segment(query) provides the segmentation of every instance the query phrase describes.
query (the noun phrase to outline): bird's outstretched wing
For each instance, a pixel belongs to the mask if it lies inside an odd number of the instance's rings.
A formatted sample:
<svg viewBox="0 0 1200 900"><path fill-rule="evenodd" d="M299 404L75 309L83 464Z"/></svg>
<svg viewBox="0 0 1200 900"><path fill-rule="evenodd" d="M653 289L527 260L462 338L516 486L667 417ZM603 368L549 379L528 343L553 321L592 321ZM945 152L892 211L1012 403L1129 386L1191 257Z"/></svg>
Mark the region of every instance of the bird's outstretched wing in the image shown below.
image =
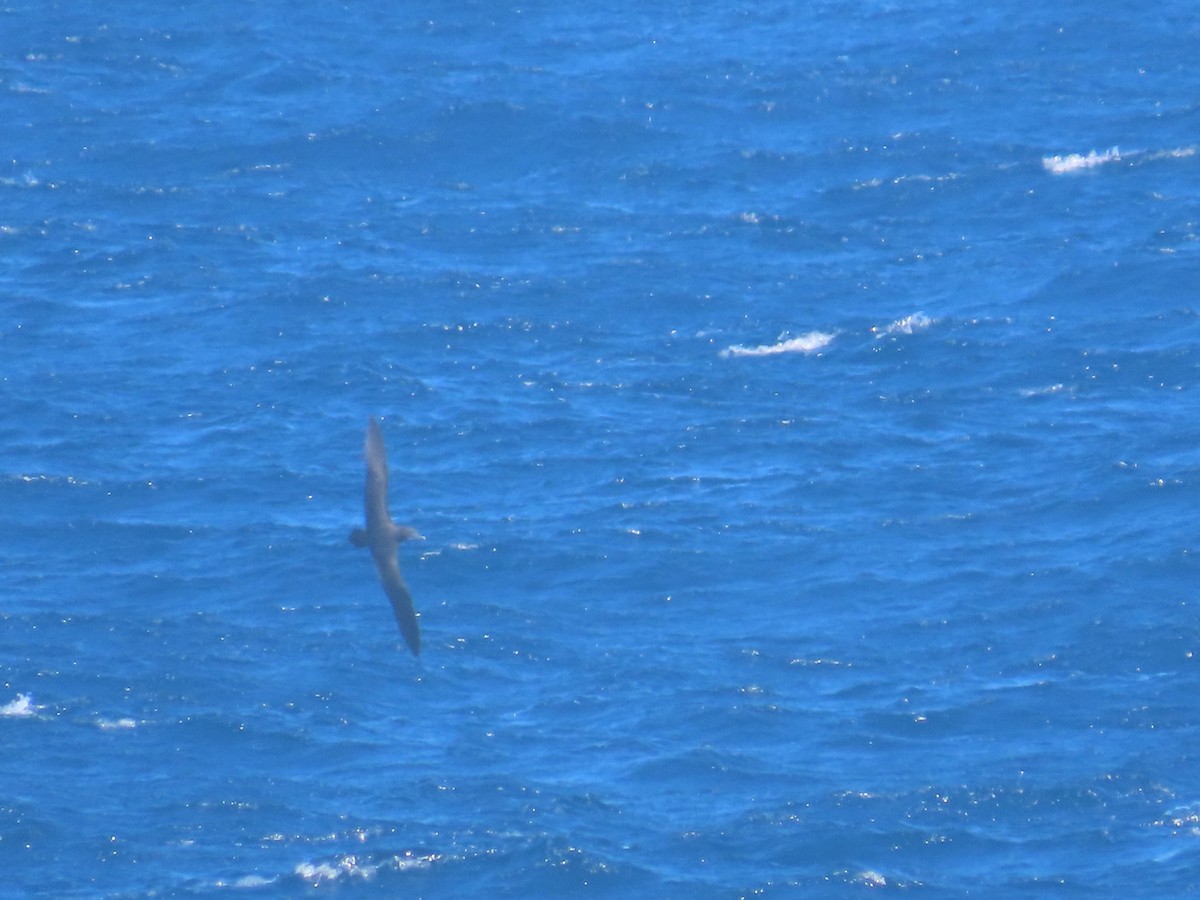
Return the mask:
<svg viewBox="0 0 1200 900"><path fill-rule="evenodd" d="M420 636L418 622L412 599L402 578L394 547L389 553L372 553L381 582L393 608L395 617L405 641L416 656L420 654Z"/></svg>
<svg viewBox="0 0 1200 900"><path fill-rule="evenodd" d="M364 500L366 523L368 531L390 528L390 519L387 503L388 481L388 467L385 447L380 429L375 419L371 418L368 426L364 450L364 456L366 464L366 478L364 492Z"/></svg>

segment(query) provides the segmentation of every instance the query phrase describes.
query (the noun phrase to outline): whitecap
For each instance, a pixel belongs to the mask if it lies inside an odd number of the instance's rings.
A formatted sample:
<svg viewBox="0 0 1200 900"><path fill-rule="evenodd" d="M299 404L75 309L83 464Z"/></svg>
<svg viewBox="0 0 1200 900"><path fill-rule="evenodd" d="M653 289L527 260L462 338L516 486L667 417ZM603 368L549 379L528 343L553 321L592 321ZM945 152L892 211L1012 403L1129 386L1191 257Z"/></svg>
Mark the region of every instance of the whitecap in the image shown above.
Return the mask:
<svg viewBox="0 0 1200 900"><path fill-rule="evenodd" d="M378 866L360 861L356 856L349 855L340 859L333 865L326 863L301 863L295 867L295 874L314 886L323 881L333 881L344 875L366 879L370 879L378 871Z"/></svg>
<svg viewBox="0 0 1200 900"><path fill-rule="evenodd" d="M18 694L14 700L0 708L0 717L31 717L36 715L36 708L33 704L31 696L27 694Z"/></svg>
<svg viewBox="0 0 1200 900"><path fill-rule="evenodd" d="M1057 155L1042 158L1043 168L1052 174L1065 174L1093 168L1109 163L1120 162L1122 158L1118 147L1115 146L1101 154L1091 150L1087 155L1075 154L1070 154L1062 156Z"/></svg>
<svg viewBox="0 0 1200 900"><path fill-rule="evenodd" d="M925 315L921 312L917 312L897 320L882 328L871 327L877 338L890 334L910 334L929 327L934 324L936 320Z"/></svg>
<svg viewBox="0 0 1200 900"><path fill-rule="evenodd" d="M315 886L322 882L335 880L342 874L342 870L326 863L316 863L302 862L295 867L295 874L308 883Z"/></svg>
<svg viewBox="0 0 1200 900"><path fill-rule="evenodd" d="M417 855L407 850L403 855L397 855L378 861L370 861L354 855L347 855L330 862L304 862L297 865L294 870L295 875L316 887L322 882L331 882L346 877L370 880L382 870L403 871L417 869L426 869L442 858L440 854L433 853Z"/></svg>
<svg viewBox="0 0 1200 900"><path fill-rule="evenodd" d="M836 335L828 332L813 331L800 336L773 344L750 347L741 345L732 345L719 354L725 358L736 356L764 356L798 352L806 354L811 354L821 351L831 343Z"/></svg>

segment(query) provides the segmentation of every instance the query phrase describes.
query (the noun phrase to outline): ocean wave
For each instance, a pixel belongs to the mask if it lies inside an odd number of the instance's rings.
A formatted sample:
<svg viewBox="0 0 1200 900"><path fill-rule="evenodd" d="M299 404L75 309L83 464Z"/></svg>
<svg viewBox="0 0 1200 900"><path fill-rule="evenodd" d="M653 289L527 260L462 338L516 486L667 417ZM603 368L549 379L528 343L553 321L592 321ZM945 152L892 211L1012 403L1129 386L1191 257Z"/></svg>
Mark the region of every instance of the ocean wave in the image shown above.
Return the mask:
<svg viewBox="0 0 1200 900"><path fill-rule="evenodd" d="M724 358L740 356L765 356L789 353L813 354L822 350L830 344L836 337L835 333L812 331L798 337L780 341L774 344L749 347L742 345L731 345L719 354Z"/></svg>
<svg viewBox="0 0 1200 900"><path fill-rule="evenodd" d="M252 874L237 879L230 884L219 880L216 884L217 887L232 887L238 889L253 889L268 886L275 883L278 879Z"/></svg>
<svg viewBox="0 0 1200 900"><path fill-rule="evenodd" d="M4 706L0 707L0 717L11 717L15 718L26 717L31 717L36 715L36 709L29 694L18 694L16 698Z"/></svg>
<svg viewBox="0 0 1200 900"><path fill-rule="evenodd" d="M951 171L940 175L917 174L909 175L903 175L887 178L876 177L854 182L850 189L856 191L881 187L886 184L895 185L901 185L911 182L922 184L940 184L956 180L962 177L960 173Z"/></svg>
<svg viewBox="0 0 1200 900"><path fill-rule="evenodd" d="M884 327L873 326L871 331L878 338L891 334L910 334L929 327L935 324L936 320L925 315L921 312L917 312L903 318L899 319Z"/></svg>
<svg viewBox="0 0 1200 900"><path fill-rule="evenodd" d="M137 727L137 722L133 719L125 717L118 719L110 719L100 718L96 719L95 723L100 729L105 731L131 729Z"/></svg>
<svg viewBox="0 0 1200 900"><path fill-rule="evenodd" d="M337 860L333 863L323 862L312 863L306 862L298 864L294 870L296 875L306 882L315 887L323 881L333 881L345 876L369 879L377 872L379 866L361 861L353 855L348 855Z"/></svg>
<svg viewBox="0 0 1200 900"><path fill-rule="evenodd" d="M1102 153L1098 153L1094 150L1085 155L1079 154L1057 155L1049 157L1043 157L1042 161L1044 169L1052 174L1064 174L1093 168L1109 163L1120 162L1122 158L1118 147L1114 147Z"/></svg>
<svg viewBox="0 0 1200 900"><path fill-rule="evenodd" d="M1062 392L1068 388L1062 383L1055 383L1039 388L1027 388L1019 390L1019 395L1023 398L1050 395Z"/></svg>
<svg viewBox="0 0 1200 900"><path fill-rule="evenodd" d="M413 855L407 854L391 856L381 862L373 862L354 855L343 856L332 862L303 862L295 867L294 874L314 887L325 881L335 881L345 877L370 880L382 869L397 871L428 868L442 857L438 854Z"/></svg>
<svg viewBox="0 0 1200 900"><path fill-rule="evenodd" d="M1198 150L1195 146L1191 146L1151 152L1141 151L1130 151L1123 153L1115 146L1106 151L1099 153L1093 150L1086 154L1073 154L1049 156L1042 159L1043 168L1048 172L1056 175L1072 173L1099 167L1111 163L1168 159L1182 159L1194 156Z"/></svg>
<svg viewBox="0 0 1200 900"><path fill-rule="evenodd" d="M1194 145L1188 147L1178 148L1153 152L1148 154L1147 158L1151 160L1166 159L1179 159L1192 157L1197 154L1197 149Z"/></svg>

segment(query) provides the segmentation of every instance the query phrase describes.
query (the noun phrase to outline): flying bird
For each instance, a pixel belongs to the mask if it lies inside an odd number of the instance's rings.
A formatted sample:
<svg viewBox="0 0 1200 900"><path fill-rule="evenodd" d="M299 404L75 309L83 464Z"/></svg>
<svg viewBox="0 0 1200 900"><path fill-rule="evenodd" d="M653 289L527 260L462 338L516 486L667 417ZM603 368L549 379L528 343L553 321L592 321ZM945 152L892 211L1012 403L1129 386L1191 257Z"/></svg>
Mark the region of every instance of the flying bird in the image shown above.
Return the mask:
<svg viewBox="0 0 1200 900"><path fill-rule="evenodd" d="M356 546L369 548L382 585L390 601L402 635L415 656L420 654L420 636L418 622L412 599L401 575L397 555L398 545L407 539L425 539L413 527L396 525L391 519L387 508L388 468L385 447L380 429L375 419L371 418L368 425L364 450L366 469L364 500L366 529L353 529L349 540Z"/></svg>

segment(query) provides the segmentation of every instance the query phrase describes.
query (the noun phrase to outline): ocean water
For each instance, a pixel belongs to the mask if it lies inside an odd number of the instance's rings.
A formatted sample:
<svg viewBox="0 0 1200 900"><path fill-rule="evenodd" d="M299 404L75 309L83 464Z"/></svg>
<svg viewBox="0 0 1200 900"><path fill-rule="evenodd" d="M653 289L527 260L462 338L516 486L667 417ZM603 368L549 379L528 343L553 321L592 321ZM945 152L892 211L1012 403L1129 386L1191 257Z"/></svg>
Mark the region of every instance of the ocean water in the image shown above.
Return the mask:
<svg viewBox="0 0 1200 900"><path fill-rule="evenodd" d="M1200 26L1191 4L894 2L616 3L16 3L0 11L0 895L52 897L855 897L881 890L924 897L1181 897L1200 886L1200 536L1200 68ZM428 538L400 549L426 643L419 660L405 650L367 555L346 540L362 517L362 438L368 416L380 416L391 460L391 512Z"/></svg>

